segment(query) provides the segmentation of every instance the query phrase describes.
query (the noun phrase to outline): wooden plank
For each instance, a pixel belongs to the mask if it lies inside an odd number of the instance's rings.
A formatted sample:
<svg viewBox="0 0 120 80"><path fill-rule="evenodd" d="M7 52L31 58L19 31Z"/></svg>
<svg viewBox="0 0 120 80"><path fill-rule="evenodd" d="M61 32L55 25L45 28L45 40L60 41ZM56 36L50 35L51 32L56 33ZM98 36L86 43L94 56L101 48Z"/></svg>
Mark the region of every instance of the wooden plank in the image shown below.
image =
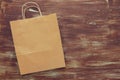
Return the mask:
<svg viewBox="0 0 120 80"><path fill-rule="evenodd" d="M45 15L53 13L57 13L58 18L62 37L63 46L65 54L66 63L67 67L64 69L51 70L49 71L35 73L23 76L20 76L16 58L14 50L14 46L13 44L12 37L10 29L9 21L14 20L22 19L21 14L21 8L22 4L30 0L12 0L12 2L9 2L5 1L6 6L3 8L1 8L0 17L0 80L120 80L120 54L119 56L120 50L120 26L120 0L109 0L108 4L105 0L33 0L37 2L38 2L42 11L43 15ZM4 14L2 13L4 9L5 9Z"/></svg>

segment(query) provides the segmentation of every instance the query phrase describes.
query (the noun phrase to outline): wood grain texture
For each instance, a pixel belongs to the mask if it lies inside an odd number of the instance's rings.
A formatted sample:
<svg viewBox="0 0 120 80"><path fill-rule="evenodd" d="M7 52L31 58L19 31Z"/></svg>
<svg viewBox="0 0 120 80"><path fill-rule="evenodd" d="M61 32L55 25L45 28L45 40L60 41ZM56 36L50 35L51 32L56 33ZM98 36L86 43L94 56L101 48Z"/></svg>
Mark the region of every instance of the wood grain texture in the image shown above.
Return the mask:
<svg viewBox="0 0 120 80"><path fill-rule="evenodd" d="M66 65L66 69L59 69L42 72L35 73L23 76L20 76L14 49L11 32L10 29L9 21L14 20L21 19L21 5L30 0L12 0L12 2L6 2L10 0L5 1L8 5L4 8L5 10L3 15L2 10L1 8L0 12L0 64L0 80L120 80L120 0L108 0L111 1L107 3L106 0L31 0L38 2L41 8L43 14L45 15L53 13L57 13L58 17L59 24L62 37L63 46L65 54Z"/></svg>

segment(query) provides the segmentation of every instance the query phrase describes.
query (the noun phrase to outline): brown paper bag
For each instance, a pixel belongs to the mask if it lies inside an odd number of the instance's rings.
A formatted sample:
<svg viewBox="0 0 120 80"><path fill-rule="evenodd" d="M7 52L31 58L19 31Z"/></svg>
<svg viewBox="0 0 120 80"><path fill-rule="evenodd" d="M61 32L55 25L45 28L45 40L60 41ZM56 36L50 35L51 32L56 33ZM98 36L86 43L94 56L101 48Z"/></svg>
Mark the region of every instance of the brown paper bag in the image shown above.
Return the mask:
<svg viewBox="0 0 120 80"><path fill-rule="evenodd" d="M13 21L10 22L11 26L12 33L14 42L15 49L18 62L20 70L21 75L26 74L41 71L53 69L58 68L65 67L64 55L63 52L60 35L57 19L56 14L51 14L46 16L42 16L26 19L21 20Z"/></svg>

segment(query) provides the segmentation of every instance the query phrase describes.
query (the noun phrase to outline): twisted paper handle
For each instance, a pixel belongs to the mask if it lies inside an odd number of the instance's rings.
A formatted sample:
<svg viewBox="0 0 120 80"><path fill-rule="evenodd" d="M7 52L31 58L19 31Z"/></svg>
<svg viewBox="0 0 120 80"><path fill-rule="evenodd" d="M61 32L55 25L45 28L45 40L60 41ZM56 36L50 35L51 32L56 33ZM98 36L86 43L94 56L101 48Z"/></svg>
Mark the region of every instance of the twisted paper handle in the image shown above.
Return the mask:
<svg viewBox="0 0 120 80"><path fill-rule="evenodd" d="M26 17L25 18L25 13L26 9L31 8L29 7L34 7L38 9L40 16L42 16L42 13L39 5L35 2L26 2L26 3L22 5L22 18L25 19ZM29 4L33 4L37 6L29 6L24 9L24 7L28 5Z"/></svg>

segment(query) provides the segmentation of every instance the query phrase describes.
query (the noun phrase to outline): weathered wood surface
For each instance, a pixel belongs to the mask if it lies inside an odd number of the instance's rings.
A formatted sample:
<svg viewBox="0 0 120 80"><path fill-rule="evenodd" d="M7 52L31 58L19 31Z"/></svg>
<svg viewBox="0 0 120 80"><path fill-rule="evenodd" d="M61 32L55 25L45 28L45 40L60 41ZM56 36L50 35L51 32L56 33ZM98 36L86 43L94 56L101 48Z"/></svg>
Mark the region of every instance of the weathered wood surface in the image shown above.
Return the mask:
<svg viewBox="0 0 120 80"><path fill-rule="evenodd" d="M111 2L106 2L107 0L31 0L38 2L44 15L53 13L57 13L60 27L65 55L66 64L66 68L64 69L50 70L51 71L40 72L23 76L20 76L16 58L14 50L14 46L12 40L11 32L10 30L9 21L14 20L21 19L21 5L27 1L30 1L28 0L13 0L10 4L10 2L2 6L7 6L5 7L1 7L0 17L0 80L120 80L120 0L108 0ZM12 0L3 0L6 1L10 1ZM1 13L4 12L4 14Z"/></svg>

